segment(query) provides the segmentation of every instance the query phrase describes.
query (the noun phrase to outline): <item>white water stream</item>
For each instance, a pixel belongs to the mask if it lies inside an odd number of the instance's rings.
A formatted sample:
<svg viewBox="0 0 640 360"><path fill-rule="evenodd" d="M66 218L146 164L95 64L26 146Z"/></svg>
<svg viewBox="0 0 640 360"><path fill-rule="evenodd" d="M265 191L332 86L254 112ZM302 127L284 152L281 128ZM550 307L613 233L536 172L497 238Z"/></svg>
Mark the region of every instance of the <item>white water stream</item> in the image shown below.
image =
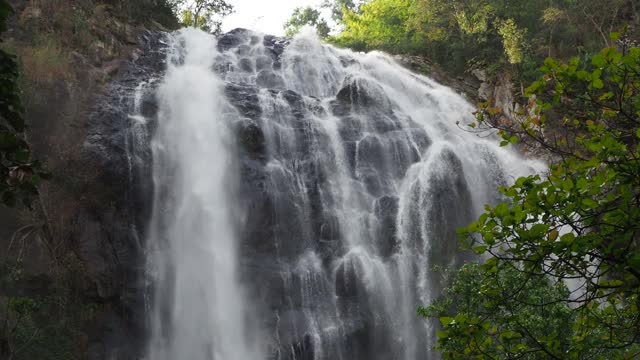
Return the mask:
<svg viewBox="0 0 640 360"><path fill-rule="evenodd" d="M171 38L167 73L158 91L159 119L157 132L152 143L156 194L149 241L154 247L150 265L157 281L149 358L154 360L199 359L228 360L249 360L258 358L256 350L244 342L247 337L245 297L237 279L237 233L232 224L232 208L229 204L233 201L234 185L231 154L229 150L230 132L227 124L219 120L223 96L223 84L211 69L216 51L216 42L212 36L193 29L185 29Z"/></svg>

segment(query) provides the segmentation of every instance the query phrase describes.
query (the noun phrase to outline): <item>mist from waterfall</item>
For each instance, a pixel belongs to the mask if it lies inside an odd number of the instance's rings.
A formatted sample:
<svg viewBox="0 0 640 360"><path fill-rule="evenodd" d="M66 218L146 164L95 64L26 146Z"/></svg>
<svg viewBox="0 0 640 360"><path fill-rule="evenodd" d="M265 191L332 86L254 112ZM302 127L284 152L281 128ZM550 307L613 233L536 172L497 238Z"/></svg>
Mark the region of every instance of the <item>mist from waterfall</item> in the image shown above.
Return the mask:
<svg viewBox="0 0 640 360"><path fill-rule="evenodd" d="M432 272L433 266L456 266L468 258L458 248L456 229L477 218L485 204L499 201L498 187L543 167L498 146L494 138L480 138L461 130L455 123L471 121L473 106L452 90L405 69L383 53L361 54L323 44L311 33L288 40L237 29L217 40L199 31L188 28L169 36L166 72L157 89L158 119L152 143L154 192L154 206L147 242L149 258L148 271L152 287L148 360L188 359L193 360L372 360L437 358L432 323L416 316L415 308L436 298L441 290L439 275Z"/></svg>

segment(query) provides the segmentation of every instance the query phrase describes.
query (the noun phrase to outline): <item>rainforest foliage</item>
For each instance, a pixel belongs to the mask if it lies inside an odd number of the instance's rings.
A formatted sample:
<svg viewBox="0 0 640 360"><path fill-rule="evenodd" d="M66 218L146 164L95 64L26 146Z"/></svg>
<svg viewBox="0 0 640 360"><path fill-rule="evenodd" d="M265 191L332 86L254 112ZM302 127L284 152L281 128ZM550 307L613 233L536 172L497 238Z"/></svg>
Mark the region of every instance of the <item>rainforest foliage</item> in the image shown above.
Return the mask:
<svg viewBox="0 0 640 360"><path fill-rule="evenodd" d="M382 50L396 54L422 55L442 65L447 70L459 73L471 67L492 68L507 66L523 74L527 80L533 80L538 64L548 57L566 60L574 56L587 57L612 44L608 34L629 24L631 36L640 34L640 5L634 0L549 0L541 1L519 0L506 1L500 0L371 0L367 1L327 0L323 7L329 8L336 25L334 35L330 40L339 45L363 51Z"/></svg>
<svg viewBox="0 0 640 360"><path fill-rule="evenodd" d="M471 130L483 133L497 131L505 146L520 141L539 145L557 157L547 173L518 178L512 186L500 188L505 201L495 206L488 206L478 220L460 232L467 247L487 259L480 265L467 265L454 274L442 299L418 311L423 316L439 317L442 327L438 334L438 347L448 359L637 359L640 355L640 127L640 47L626 34L612 33L610 40L615 46L605 48L588 60L574 58L565 63L547 58L542 68L543 76L526 90L532 101L520 120L504 119L501 109L483 105L477 113L477 121L470 124Z"/></svg>

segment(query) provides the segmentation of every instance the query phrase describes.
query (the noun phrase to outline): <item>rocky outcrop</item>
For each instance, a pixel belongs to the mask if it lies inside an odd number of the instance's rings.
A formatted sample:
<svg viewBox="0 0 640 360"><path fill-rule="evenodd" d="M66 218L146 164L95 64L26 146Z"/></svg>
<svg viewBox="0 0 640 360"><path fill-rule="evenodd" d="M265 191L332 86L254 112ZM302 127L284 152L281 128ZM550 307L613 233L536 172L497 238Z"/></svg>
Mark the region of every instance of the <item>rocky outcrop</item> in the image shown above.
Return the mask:
<svg viewBox="0 0 640 360"><path fill-rule="evenodd" d="M454 89L459 93L464 95L470 102L474 103L481 100L480 91L483 83L489 83L489 79L485 77L481 79L476 76L467 74L463 76L454 76L441 67L437 64L424 57L411 55L395 55L394 58L398 63L411 70L417 73L426 75L438 82Z"/></svg>

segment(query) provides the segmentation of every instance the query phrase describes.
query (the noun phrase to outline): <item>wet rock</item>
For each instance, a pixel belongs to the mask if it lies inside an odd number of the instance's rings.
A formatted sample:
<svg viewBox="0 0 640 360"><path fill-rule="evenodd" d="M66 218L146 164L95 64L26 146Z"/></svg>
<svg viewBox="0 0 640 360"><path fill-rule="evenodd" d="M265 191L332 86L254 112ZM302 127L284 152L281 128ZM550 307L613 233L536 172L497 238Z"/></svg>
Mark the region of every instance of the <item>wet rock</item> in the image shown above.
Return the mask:
<svg viewBox="0 0 640 360"><path fill-rule="evenodd" d="M236 50L237 55L240 56L246 56L250 55L252 47L251 46L246 44L242 44L241 46L240 44Z"/></svg>
<svg viewBox="0 0 640 360"><path fill-rule="evenodd" d="M88 358L99 360L115 358L122 359L138 359L143 350L142 339L145 332L146 317L144 300L147 289L144 280L144 247L145 231L151 209L152 189L148 182L151 176L151 155L147 134L152 134L156 126L158 107L153 84L141 96L140 111L146 122L142 124L134 122L128 115L133 113L133 95L141 82L152 84L152 79L162 75L165 69L166 34L145 31L138 36L138 45L142 50L132 57L122 69L116 73L108 92L97 100L92 110L86 118L86 135L81 152L83 168L91 174L86 175L90 192L77 197L77 211L73 219L74 226L70 232L71 242L78 246L78 254L86 265L88 283L85 295L109 307L99 326L90 334ZM134 142L141 146L135 157L130 157L130 147ZM132 127L135 123L138 127L134 133Z"/></svg>
<svg viewBox="0 0 640 360"><path fill-rule="evenodd" d="M341 298L349 299L353 299L358 297L360 291L359 290L360 286L357 273L360 264L356 263L357 260L348 259L338 266L335 275L335 295Z"/></svg>
<svg viewBox="0 0 640 360"><path fill-rule="evenodd" d="M260 126L255 121L248 119L239 122L237 126L237 139L242 149L252 158L265 158L265 141L264 134Z"/></svg>
<svg viewBox="0 0 640 360"><path fill-rule="evenodd" d="M225 92L230 102L240 113L243 116L253 120L258 120L262 114L262 110L260 106L260 102L257 93L257 89L248 85L228 83L225 88Z"/></svg>
<svg viewBox="0 0 640 360"><path fill-rule="evenodd" d="M250 73L254 71L253 66L253 64L251 60L247 58L243 58L239 61L238 66L241 71L248 72Z"/></svg>
<svg viewBox="0 0 640 360"><path fill-rule="evenodd" d="M265 35L263 42L264 47L270 50L274 57L279 58L283 53L286 46L290 43L290 39L281 38L270 35Z"/></svg>
<svg viewBox="0 0 640 360"><path fill-rule="evenodd" d="M369 168L362 169L357 169L357 176L362 182L365 186L367 193L374 196L379 196L389 190L389 185L388 181L384 177L383 173L375 169Z"/></svg>
<svg viewBox="0 0 640 360"><path fill-rule="evenodd" d="M363 120L357 116L346 116L341 118L341 122L338 129L340 136L343 141L352 141L356 142L360 140L363 136L364 131L364 127Z"/></svg>
<svg viewBox="0 0 640 360"><path fill-rule="evenodd" d="M272 67L273 61L270 57L262 55L263 56L258 56L256 59L256 68L258 71L263 70L270 70Z"/></svg>
<svg viewBox="0 0 640 360"><path fill-rule="evenodd" d="M426 150L430 146L432 142L424 129L420 128L410 128L405 130L412 146L415 150L415 156L414 160L417 161Z"/></svg>
<svg viewBox="0 0 640 360"><path fill-rule="evenodd" d="M344 80L345 84L337 93L336 98L341 104L361 109L371 107L377 109L384 109L388 111L391 107L390 102L381 86L367 79L356 77L349 77Z"/></svg>
<svg viewBox="0 0 640 360"><path fill-rule="evenodd" d="M291 90L286 90L281 92L282 98L286 100L290 107L290 111L296 120L303 120L307 112L307 105L303 97L299 94ZM302 124L299 122L297 122L296 126L300 126Z"/></svg>
<svg viewBox="0 0 640 360"><path fill-rule="evenodd" d="M323 221L320 225L319 234L321 240L338 240L341 238L340 225L339 220L336 215L327 215Z"/></svg>
<svg viewBox="0 0 640 360"><path fill-rule="evenodd" d="M387 164L387 155L389 149L385 146L385 142L376 135L368 134L357 142L357 164L358 170L365 169L380 169L384 171Z"/></svg>
<svg viewBox="0 0 640 360"><path fill-rule="evenodd" d="M467 204L471 204L471 194L464 173L461 161L451 149L445 149L440 153L438 162L440 167L439 171L429 179L429 211L425 220L430 225L426 237L430 239L438 239L432 243L430 249L434 263L439 265L448 266L460 259L458 248L458 237L456 229L464 226L472 220L471 210ZM426 207L427 204L420 204Z"/></svg>
<svg viewBox="0 0 640 360"><path fill-rule="evenodd" d="M272 71L268 70L261 70L258 74L256 78L256 84L260 87L264 88L277 89L284 89L285 85L284 86L284 81L281 76Z"/></svg>
<svg viewBox="0 0 640 360"><path fill-rule="evenodd" d="M301 339L295 342L291 346L292 350L289 357L285 357L285 359L298 360L312 360L316 359L314 345L311 334L305 334Z"/></svg>
<svg viewBox="0 0 640 360"><path fill-rule="evenodd" d="M218 40L218 51L222 52L226 51L232 48L236 47L249 41L250 36L251 32L249 30L238 28L225 33Z"/></svg>
<svg viewBox="0 0 640 360"><path fill-rule="evenodd" d="M399 200L397 196L384 196L376 199L374 206L374 212L379 224L379 230L376 243L376 247L380 255L384 257L388 257L392 255L397 251L399 244L399 240L397 237L396 219L399 206Z"/></svg>

